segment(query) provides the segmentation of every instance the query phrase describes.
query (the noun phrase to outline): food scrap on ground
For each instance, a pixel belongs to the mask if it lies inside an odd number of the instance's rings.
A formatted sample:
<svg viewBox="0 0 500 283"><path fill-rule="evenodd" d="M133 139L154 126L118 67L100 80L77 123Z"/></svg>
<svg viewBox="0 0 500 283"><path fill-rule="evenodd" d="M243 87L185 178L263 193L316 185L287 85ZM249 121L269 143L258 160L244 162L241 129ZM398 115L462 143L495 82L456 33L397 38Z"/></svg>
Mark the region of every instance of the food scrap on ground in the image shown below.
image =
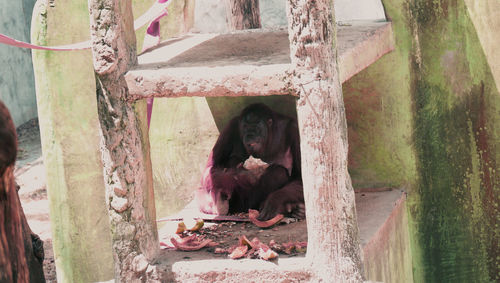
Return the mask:
<svg viewBox="0 0 500 283"><path fill-rule="evenodd" d="M190 217L181 219L175 222L167 221L171 223L162 228L159 235L161 248L180 251L198 251L203 250L204 253L212 253L219 256L226 256L232 259L238 259L245 258L269 260L277 258L279 253L288 256L293 256L301 253L305 253L307 244L306 239L302 234L294 232L288 230L293 227L304 227L305 222L294 222L292 226L291 224L279 223L283 216L279 216L267 221L261 221L255 220L260 213L255 210L250 210L248 214L239 214L237 217L245 218L257 223L249 224L238 221L228 221L204 222L203 219ZM261 239L265 239L270 244L265 244ZM259 229L262 228L267 228L273 226L273 229ZM289 226L285 229L279 228L282 226Z"/></svg>
<svg viewBox="0 0 500 283"><path fill-rule="evenodd" d="M273 240L271 240L269 244L271 248L279 253L286 254L291 255L289 254L300 253L305 253L307 249L307 242L303 241L298 241L294 242L290 241L286 243L279 244L277 243Z"/></svg>
<svg viewBox="0 0 500 283"><path fill-rule="evenodd" d="M249 218L252 223L259 227L263 228L267 228L272 226L280 222L284 217L282 214L279 214L272 218L272 219L265 221L261 221L257 219L258 215L259 215L259 211L251 209L249 209Z"/></svg>
<svg viewBox="0 0 500 283"><path fill-rule="evenodd" d="M180 234L186 231L190 231L192 232L200 230L204 225L204 223L203 219L193 219L191 220L186 220L182 222L179 222L178 225L176 232L176 234Z"/></svg>
<svg viewBox="0 0 500 283"><path fill-rule="evenodd" d="M172 237L170 240L176 249L183 251L196 251L201 249L207 246L212 247L217 245L218 244L209 239L206 239L202 240L203 237L201 237L195 234L192 235L184 238L175 239L177 238Z"/></svg>
<svg viewBox="0 0 500 283"><path fill-rule="evenodd" d="M234 259L238 259L244 257L248 251L248 246L246 245L242 245L244 246L239 246L234 249L228 256L229 258Z"/></svg>
<svg viewBox="0 0 500 283"><path fill-rule="evenodd" d="M258 258L266 260L271 260L277 258L278 254L266 245L262 243L259 239L255 237L251 242L246 236L243 235L239 237L239 245L233 249L233 251L229 254L229 258L234 259L238 259L243 257L252 258Z"/></svg>

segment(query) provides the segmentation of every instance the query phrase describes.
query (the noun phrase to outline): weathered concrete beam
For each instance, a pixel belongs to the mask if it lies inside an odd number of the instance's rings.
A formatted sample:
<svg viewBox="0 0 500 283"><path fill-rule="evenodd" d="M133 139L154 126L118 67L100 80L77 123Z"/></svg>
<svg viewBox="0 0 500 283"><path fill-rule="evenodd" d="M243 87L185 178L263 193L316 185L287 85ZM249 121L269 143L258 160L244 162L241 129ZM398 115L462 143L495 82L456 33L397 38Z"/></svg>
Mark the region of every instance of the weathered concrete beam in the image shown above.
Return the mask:
<svg viewBox="0 0 500 283"><path fill-rule="evenodd" d="M374 23L370 24L356 23L351 26L339 26L337 29L337 45L338 51L339 73L341 83L343 83L375 62L384 55L394 50L394 41L391 23Z"/></svg>
<svg viewBox="0 0 500 283"><path fill-rule="evenodd" d="M300 135L302 174L307 221L308 243L306 258L317 282L362 282L362 267L359 232L356 213L354 193L347 167L347 155L348 151L347 128L341 81L339 74L338 41L334 12L333 1L325 0L288 0L287 8L291 63L292 67L291 86L299 96L297 103L297 113Z"/></svg>
<svg viewBox="0 0 500 283"><path fill-rule="evenodd" d="M363 258L364 270L366 279L383 282L414 282L412 267L412 260L410 248L410 237L408 227L408 219L406 201L406 193L403 193L396 203L393 204L392 211L378 230L363 247ZM379 204L376 199L374 202L361 207L361 209L367 211L373 206ZM362 213L358 208L358 219L361 228L362 222L359 217Z"/></svg>
<svg viewBox="0 0 500 283"><path fill-rule="evenodd" d="M248 282L252 279L259 282L282 282L284 278L289 278L296 282L314 282L312 275L305 258L288 258L284 259L280 259L276 262L271 262L260 260L251 259L235 260L214 260L192 261L186 261L174 263L171 270L174 278L176 282Z"/></svg>
<svg viewBox="0 0 500 283"><path fill-rule="evenodd" d="M113 253L115 261L115 274L117 282L129 282L141 279L151 279L153 268L148 268L156 259L159 249L155 212L148 134L146 127L139 119L140 109L146 108L136 104L128 103L126 99L128 95L126 83L123 76L137 61L131 1L109 0L90 0L89 4L93 59L97 86L97 104L100 126L102 162L103 162L106 193L106 201L111 224Z"/></svg>
<svg viewBox="0 0 500 283"><path fill-rule="evenodd" d="M114 277L110 227L105 201L104 181L100 156L95 81L91 52L88 50L64 52L33 50L33 64L35 73L36 91L43 157L43 165L46 169L47 191L50 208L50 216L52 239L58 282L93 282L108 281ZM84 1L55 1L54 6L49 5L49 1L37 1L33 13L31 42L40 45L55 45L88 40L89 33L89 15ZM71 21L61 25L67 15L71 17Z"/></svg>
<svg viewBox="0 0 500 283"><path fill-rule="evenodd" d="M180 39L166 41L156 50L139 56L139 65L130 70L126 75L131 101L147 97L213 96L246 96L293 95L289 88L288 75L290 67L290 51L287 31L266 31L259 30L220 35L208 34L189 35ZM344 82L374 62L380 57L394 49L391 23L355 23L350 26L340 26L338 32L338 48L341 82Z"/></svg>
<svg viewBox="0 0 500 283"><path fill-rule="evenodd" d="M252 96L285 95L292 93L286 88L285 77L286 72L289 68L289 64L275 64L277 65L259 66L245 65L227 66L214 68L210 67L182 68L172 68L157 70L146 70L130 72L126 76L130 93L129 98L133 100L142 99L148 97L171 97L194 96L216 97L219 96Z"/></svg>

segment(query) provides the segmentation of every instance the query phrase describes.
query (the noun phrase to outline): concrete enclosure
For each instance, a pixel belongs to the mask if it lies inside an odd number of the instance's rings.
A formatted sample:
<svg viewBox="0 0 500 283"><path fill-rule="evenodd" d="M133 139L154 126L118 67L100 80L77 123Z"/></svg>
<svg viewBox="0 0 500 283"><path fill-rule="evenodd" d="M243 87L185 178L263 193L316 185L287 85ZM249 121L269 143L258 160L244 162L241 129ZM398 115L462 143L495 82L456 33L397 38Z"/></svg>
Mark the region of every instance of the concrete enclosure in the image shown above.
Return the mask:
<svg viewBox="0 0 500 283"><path fill-rule="evenodd" d="M499 39L495 32L500 29L498 1L441 0L407 1L403 0L365 1L336 0L339 44L343 29L349 30L365 20L380 21L385 17L392 22L385 30L375 29L364 34L365 41L344 58L339 45L339 68L347 119L349 148L349 170L354 188L404 187L408 199L400 201L373 241L364 247L366 279L391 282L497 281L500 277L499 268L500 170L500 110L498 51ZM96 97L96 84L90 50L64 53L38 51L33 54L44 157L47 170L58 278L62 281L105 281L114 277L112 243L117 237L109 223L107 209L111 206L119 207L105 191L105 182L99 146L99 127ZM139 64L125 75L133 100L156 96L150 130L145 130L145 104L137 103L129 110L144 135L139 138L145 152L150 151L156 213L158 218L176 212L191 200L191 193L197 186L209 152L220 130L230 117L250 102L263 101L281 112L296 115L296 97L288 95L279 77L291 61L252 65L256 75L238 85L225 84L223 91L208 88L223 80L247 72L243 67L225 70L219 63L203 67L206 75L199 76L199 81L206 80L211 83L191 82L190 68L203 68L185 57L164 59L162 68L150 72L171 78L146 76L148 66L140 62L173 44L167 43L155 51L139 56ZM34 43L57 45L90 39L87 1L57 2L54 7L44 6L40 0L35 12L32 34ZM174 1L167 17L161 21L163 38L184 34L192 28L198 32L226 32L224 1L194 0ZM287 24L285 1L260 1L262 26L276 31ZM258 85L276 95L263 97L222 97L249 91L264 79L273 83ZM141 15L153 1L133 1L134 17ZM214 36L191 46L201 48L217 40ZM143 28L136 33L138 51L142 45ZM161 87L152 92L147 80ZM93 254L89 246L99 247L100 255ZM176 97L202 94L210 97ZM141 263L142 258L134 254L135 263ZM207 34L197 34L189 38L194 40ZM219 54L216 59L234 60ZM187 38L173 40L174 45ZM184 270L180 262L177 270ZM268 60L259 55L257 59Z"/></svg>

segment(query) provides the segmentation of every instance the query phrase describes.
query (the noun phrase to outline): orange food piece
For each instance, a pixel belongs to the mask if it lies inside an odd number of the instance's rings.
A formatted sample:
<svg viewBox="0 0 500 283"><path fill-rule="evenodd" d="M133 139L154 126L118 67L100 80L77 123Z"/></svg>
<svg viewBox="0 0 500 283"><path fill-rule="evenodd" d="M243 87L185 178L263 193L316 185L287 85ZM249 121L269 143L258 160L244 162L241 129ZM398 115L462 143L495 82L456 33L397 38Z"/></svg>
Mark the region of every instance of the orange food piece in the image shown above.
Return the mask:
<svg viewBox="0 0 500 283"><path fill-rule="evenodd" d="M249 240L248 239L245 235L243 235L239 237L239 245L241 246L245 245L251 247L249 248L254 248L253 242Z"/></svg>
<svg viewBox="0 0 500 283"><path fill-rule="evenodd" d="M185 222L179 222L178 225L177 229L175 233L178 234L182 234L187 229L185 224L183 223Z"/></svg>

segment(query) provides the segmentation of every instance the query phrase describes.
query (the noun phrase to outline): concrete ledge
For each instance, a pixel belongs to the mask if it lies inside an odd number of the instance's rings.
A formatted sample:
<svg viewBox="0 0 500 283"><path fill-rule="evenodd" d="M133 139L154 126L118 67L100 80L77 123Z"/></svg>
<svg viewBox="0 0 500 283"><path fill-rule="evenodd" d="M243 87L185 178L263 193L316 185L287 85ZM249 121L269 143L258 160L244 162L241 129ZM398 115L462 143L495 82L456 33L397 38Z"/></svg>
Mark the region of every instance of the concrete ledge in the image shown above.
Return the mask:
<svg viewBox="0 0 500 283"><path fill-rule="evenodd" d="M406 194L405 192L394 205L392 212L383 224L378 230L363 247L363 258L365 275L367 279L385 282L413 282L412 257L410 249L410 240L408 226L408 220L406 202Z"/></svg>
<svg viewBox="0 0 500 283"><path fill-rule="evenodd" d="M301 254L294 257L281 256L275 261L270 262L256 259L249 259L233 260L216 255L209 251L205 250L190 252L184 252L173 250L162 250L159 262L163 271L163 278L168 278L173 282L283 282L284 279L288 279L292 282L318 282L309 268L311 259ZM405 274L401 275L400 270L407 270L407 258L403 261L390 261L391 267L386 263L381 264L377 261L374 266L374 260L381 258L387 261L387 246L391 247L390 258L401 259L393 256L399 250L408 251L407 234L402 234L397 231L407 231L407 222L394 221L404 214L404 202L406 194L396 189L390 189L385 191L375 192L369 191L356 193L356 204L361 243L364 248L365 267L367 268L367 279L375 280L380 278L373 269L384 265L384 272L395 270L391 275L384 275L383 279L392 278L396 283L398 278L410 278ZM289 241L292 234L280 233L283 229L288 230L293 229L307 235L306 221L302 221L282 226L277 226L275 230L270 229L265 232L268 236L261 239L273 239L279 242ZM225 239L230 245L237 244L237 236L242 229L241 224L235 224L231 228L225 227L227 233L231 234L233 239ZM197 212L194 207L189 207L173 218L195 217ZM260 234L247 227L244 234L251 238ZM393 240L399 245L392 245Z"/></svg>
<svg viewBox="0 0 500 283"><path fill-rule="evenodd" d="M219 35L213 34L192 34L162 42L158 48L139 56L139 64L126 74L131 100L154 97L205 96L211 97L220 96L259 96L292 94L287 83L287 72L290 67L289 44L287 30L252 30ZM394 49L391 24L386 22L362 22L338 27L338 46L341 82L345 81L374 62L383 55Z"/></svg>
<svg viewBox="0 0 500 283"><path fill-rule="evenodd" d="M277 263L258 260L252 260L248 259L240 260L209 260L199 261L179 262L172 264L172 269L176 282L281 282L286 278L293 279L293 282L311 282L312 274L306 269L309 265L306 258L297 258L293 259L280 259Z"/></svg>
<svg viewBox="0 0 500 283"><path fill-rule="evenodd" d="M198 67L176 68L170 68L155 70L150 70L132 71L127 74L127 81L130 93L130 99L135 100L150 97L171 97L194 96L216 97L217 96L249 96L272 95L285 95L290 93L285 86L285 72L289 69L289 64L276 64L266 66L240 65L217 67L210 67L202 66Z"/></svg>
<svg viewBox="0 0 500 283"><path fill-rule="evenodd" d="M339 50L338 59L340 63L340 74L341 82L343 83L375 62L381 57L394 49L394 42L392 34L392 23L371 23L355 22L350 26L338 26L338 40L337 44Z"/></svg>

